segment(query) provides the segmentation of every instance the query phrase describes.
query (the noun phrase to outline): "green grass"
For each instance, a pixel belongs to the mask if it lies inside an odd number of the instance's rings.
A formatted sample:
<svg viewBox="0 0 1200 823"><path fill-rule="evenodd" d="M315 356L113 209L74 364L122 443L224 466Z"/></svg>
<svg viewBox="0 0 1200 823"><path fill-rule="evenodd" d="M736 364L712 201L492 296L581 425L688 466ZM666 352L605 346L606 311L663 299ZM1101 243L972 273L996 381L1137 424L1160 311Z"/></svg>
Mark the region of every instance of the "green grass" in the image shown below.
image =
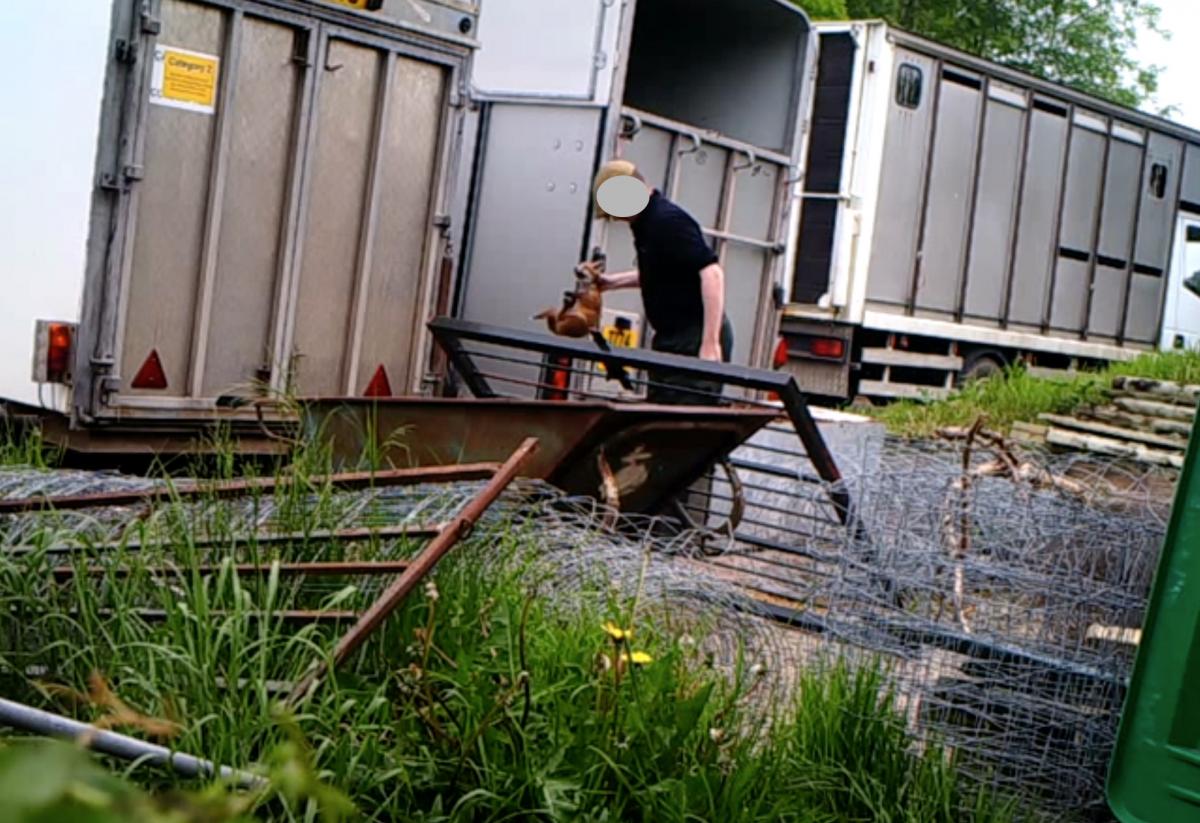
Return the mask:
<svg viewBox="0 0 1200 823"><path fill-rule="evenodd" d="M1129 362L1115 363L1098 372L1051 378L1034 377L1020 366L1010 368L1001 375L990 379L972 382L945 399L927 402L902 400L865 411L885 423L891 433L909 437L928 437L945 427L970 425L982 415L991 429L1006 433L1016 421L1036 422L1040 413L1068 413L1083 405L1103 402L1112 377L1120 375L1143 377L1191 384L1200 383L1200 352L1149 352Z"/></svg>
<svg viewBox="0 0 1200 823"><path fill-rule="evenodd" d="M798 673L788 696L768 691L752 660L739 656L729 671L700 652L709 618L618 595L604 586L567 606L546 596L556 588L536 564L537 533L511 523L480 529L439 566L431 586L414 594L334 678L324 683L294 715L282 713L271 683L298 680L314 659L327 654L343 627L288 624L273 615L283 608L363 609L374 595L346 580L321 588L273 573L261 578L237 577L227 566L234 559L271 560L276 547L248 545L218 505L203 513L171 506L137 522L124 537L145 547L80 551L75 564L103 564L110 572L55 584L48 571L63 560L44 549L81 533L72 524L0 539L38 548L23 554L0 551L0 693L90 721L112 712L87 689L92 674L101 673L121 700L144 716L173 720L181 729L171 745L239 768L274 764L271 789L204 819L224 820L252 812L257 819L296 821L335 816L341 792L365 819L429 821L861 821L1002 823L1014 815L1004 801L972 787L937 746L917 750L880 671L840 667ZM302 530L334 525L338 506L329 489L296 486L276 498L285 529ZM129 776L160 799L170 790L201 788L169 773L137 768ZM316 541L289 549L287 560L339 559L346 546ZM328 468L327 459L309 452L288 469L303 479ZM634 629L631 639L616 641L601 627L606 623ZM197 539L216 535L225 543L216 553L196 548ZM167 619L150 622L135 611L145 607L163 609ZM216 576L199 573L214 556L226 565ZM633 650L650 656L644 666L620 662ZM168 562L180 571L165 578L150 571ZM136 722L126 732L147 734Z"/></svg>

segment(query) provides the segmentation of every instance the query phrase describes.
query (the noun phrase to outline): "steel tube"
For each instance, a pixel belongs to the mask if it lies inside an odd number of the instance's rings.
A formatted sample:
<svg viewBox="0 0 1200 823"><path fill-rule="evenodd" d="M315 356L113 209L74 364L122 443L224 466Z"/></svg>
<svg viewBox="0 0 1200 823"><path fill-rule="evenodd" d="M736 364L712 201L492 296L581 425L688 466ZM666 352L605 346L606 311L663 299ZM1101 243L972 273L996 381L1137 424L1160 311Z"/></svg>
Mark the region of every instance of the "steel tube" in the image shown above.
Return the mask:
<svg viewBox="0 0 1200 823"><path fill-rule="evenodd" d="M111 731L98 729L88 724L9 700L0 697L0 722L11 727L41 735L65 739L82 744L93 750L125 760L146 762L168 767L187 777L220 778L231 782L240 788L259 789L266 785L266 779L247 772L217 765L210 761Z"/></svg>
<svg viewBox="0 0 1200 823"><path fill-rule="evenodd" d="M209 496L216 498L240 497L256 492L269 493L295 485L295 481L288 479L262 478L212 484L196 483L179 486L132 491L58 496L38 496L0 500L0 515L36 511L77 509L108 506L123 506ZM484 479L491 476L498 466L494 463L474 463L468 464L363 472L342 473L308 478L312 486L330 485L347 490L410 485L425 482L453 482Z"/></svg>
<svg viewBox="0 0 1200 823"><path fill-rule="evenodd" d="M538 448L538 439L530 437L525 439L495 473L492 478L453 519L411 562L409 566L378 598L339 641L331 654L331 664L334 668L362 646L370 635L389 617L412 590L460 540L468 534L475 523L516 477L517 473L526 461ZM300 681L292 694L289 702L297 701L307 695L325 673L326 665L322 662Z"/></svg>

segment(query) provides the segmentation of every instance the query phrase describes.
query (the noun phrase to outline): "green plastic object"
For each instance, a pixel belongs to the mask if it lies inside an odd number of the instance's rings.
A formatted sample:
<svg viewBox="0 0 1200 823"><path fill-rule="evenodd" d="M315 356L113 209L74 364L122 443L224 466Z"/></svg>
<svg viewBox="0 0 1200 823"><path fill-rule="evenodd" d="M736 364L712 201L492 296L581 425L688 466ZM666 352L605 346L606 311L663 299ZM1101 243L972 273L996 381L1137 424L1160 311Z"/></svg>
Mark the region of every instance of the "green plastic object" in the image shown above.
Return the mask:
<svg viewBox="0 0 1200 823"><path fill-rule="evenodd" d="M1123 823L1183 823L1200 820L1200 428L1194 424L1147 610L1140 643L1107 780L1107 797L1112 810Z"/></svg>

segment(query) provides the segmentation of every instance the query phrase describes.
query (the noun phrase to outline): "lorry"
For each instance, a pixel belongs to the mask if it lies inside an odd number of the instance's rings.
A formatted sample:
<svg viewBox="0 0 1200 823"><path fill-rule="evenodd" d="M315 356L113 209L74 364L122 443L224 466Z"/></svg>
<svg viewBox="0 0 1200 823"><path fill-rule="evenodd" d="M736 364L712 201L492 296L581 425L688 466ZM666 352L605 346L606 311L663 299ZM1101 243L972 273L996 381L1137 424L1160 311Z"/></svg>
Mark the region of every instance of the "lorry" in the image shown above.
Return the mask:
<svg viewBox="0 0 1200 823"><path fill-rule="evenodd" d="M22 67L2 79L17 147L3 156L6 297L0 306L0 396L7 416L37 419L50 439L82 454L190 448L197 433L222 424L244 449L273 448L259 433L287 411L265 409L264 398L436 394L446 390L446 368L432 347L426 323L439 314L533 330L532 313L560 295L579 259L600 248L614 267L633 264L628 228L593 219L590 179L609 155L634 158L649 180L692 210L722 257L730 278L729 310L739 330L738 362L759 365L771 359L789 239L793 236L816 36L803 12L784 0L324 0L112 0L69 4L51 16L34 3L5 7L4 44ZM633 345L646 339L636 294L611 299L605 322ZM497 365L521 393L527 366Z"/></svg>
<svg viewBox="0 0 1200 823"><path fill-rule="evenodd" d="M964 378L986 375L1019 360L1036 369L1063 369L1125 359L1159 348L1193 348L1200 344L1200 292L1189 278L1200 269L1200 133L875 22L818 23L820 50L800 222L782 328L791 357L788 367L809 391L828 396L915 397L943 395Z"/></svg>

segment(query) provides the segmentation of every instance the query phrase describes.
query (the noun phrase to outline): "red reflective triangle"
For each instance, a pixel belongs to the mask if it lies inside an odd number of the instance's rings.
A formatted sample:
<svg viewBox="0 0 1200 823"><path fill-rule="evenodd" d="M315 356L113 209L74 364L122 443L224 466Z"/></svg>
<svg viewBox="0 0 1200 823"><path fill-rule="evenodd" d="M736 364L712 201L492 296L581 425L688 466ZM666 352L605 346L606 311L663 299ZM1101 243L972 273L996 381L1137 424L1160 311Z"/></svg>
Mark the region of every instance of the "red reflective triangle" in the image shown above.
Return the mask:
<svg viewBox="0 0 1200 823"><path fill-rule="evenodd" d="M152 389L159 390L168 388L168 382L160 359L157 350L152 350L137 372L131 383L131 387L137 389Z"/></svg>
<svg viewBox="0 0 1200 823"><path fill-rule="evenodd" d="M369 397L389 397L393 395L389 380L385 368L381 363L378 367L371 380L368 384L364 392L364 396Z"/></svg>

